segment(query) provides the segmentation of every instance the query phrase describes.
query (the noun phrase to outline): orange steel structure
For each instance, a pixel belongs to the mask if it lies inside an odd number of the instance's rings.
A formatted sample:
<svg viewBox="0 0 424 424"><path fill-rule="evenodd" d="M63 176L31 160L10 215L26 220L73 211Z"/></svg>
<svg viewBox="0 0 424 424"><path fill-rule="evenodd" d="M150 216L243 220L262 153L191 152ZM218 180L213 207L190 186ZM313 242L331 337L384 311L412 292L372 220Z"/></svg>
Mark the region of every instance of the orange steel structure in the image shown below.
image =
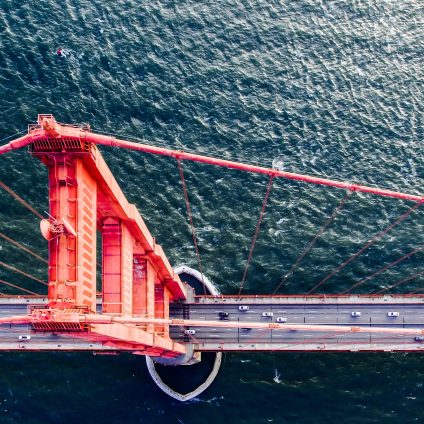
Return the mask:
<svg viewBox="0 0 424 424"><path fill-rule="evenodd" d="M342 189L419 202L424 202L424 196L405 193L374 187L300 174L293 173L275 169L226 160L164 148L123 140L116 139L115 137L92 133L89 127L58 124L52 115L38 115L38 125L30 125L27 134L0 147L0 155L40 141L47 145L54 143L59 146L68 142L77 144L84 142L109 146L113 146L159 155L171 157L181 160L187 160L261 174L314 184L334 187Z"/></svg>
<svg viewBox="0 0 424 424"><path fill-rule="evenodd" d="M51 115L39 115L38 125L29 130L38 132L38 136L30 146L31 154L41 160L48 170L49 186L49 219L41 220L41 230L48 243L48 308L33 310L33 318L38 317L33 324L34 330L53 331L81 331L81 336L102 342L108 346L131 350L152 356L173 357L186 353L186 346L170 340L168 326L113 323L109 324L91 324L88 333L88 325L68 321L63 317L75 314L83 315L96 313L96 246L97 230L102 236L102 314L130 318L169 318L169 301L187 299L187 289L174 272L161 247L150 233L135 206L129 203L95 145L79 136L79 128L70 126L59 126Z"/></svg>
<svg viewBox="0 0 424 424"><path fill-rule="evenodd" d="M209 326L235 328L257 328L322 331L323 327L331 332L383 332L399 334L422 334L424 330L417 328L411 329L364 328L357 326L335 326L242 322L204 321L169 319L169 303L175 301L193 301L192 289L182 282L171 266L160 245L156 243L135 206L128 202L97 148L96 144L115 146L172 157L178 160L189 160L295 180L413 201L420 205L424 200L421 196L309 176L145 145L92 133L89 127L58 124L52 115L38 115L38 124L30 126L27 135L0 147L0 154L29 145L30 153L39 159L48 169L49 187L49 217L41 221L41 232L48 241L48 306L35 307L29 315L1 318L0 323L30 323L35 331L72 332L73 337L79 336L115 348L158 357L170 358L183 357L188 361L193 353L193 345L174 342L169 336L169 326ZM97 265L96 250L97 231L102 237L102 310L100 315L96 307L96 279Z"/></svg>

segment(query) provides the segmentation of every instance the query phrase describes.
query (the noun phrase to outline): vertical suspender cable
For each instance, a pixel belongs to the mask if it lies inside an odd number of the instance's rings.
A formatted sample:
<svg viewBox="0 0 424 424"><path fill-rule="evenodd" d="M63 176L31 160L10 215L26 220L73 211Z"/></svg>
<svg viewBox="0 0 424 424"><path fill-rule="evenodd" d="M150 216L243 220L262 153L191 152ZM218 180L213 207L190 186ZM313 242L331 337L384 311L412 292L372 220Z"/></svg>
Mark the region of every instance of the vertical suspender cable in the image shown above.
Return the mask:
<svg viewBox="0 0 424 424"><path fill-rule="evenodd" d="M207 295L206 287L204 282L204 278L203 269L200 256L197 240L196 231L193 221L192 213L188 195L187 187L184 175L184 172L181 160L177 158L178 167L183 190L184 200L185 200L186 208L189 219L191 230L194 245L198 263L200 274L201 272L202 283L204 290L204 294Z"/></svg>
<svg viewBox="0 0 424 424"><path fill-rule="evenodd" d="M13 287L30 294L38 296L38 294L34 292L23 288L17 285L10 283L7 282L1 279L0 278L0 283L1 283L8 286Z"/></svg>
<svg viewBox="0 0 424 424"><path fill-rule="evenodd" d="M359 250L354 254L347 259L338 267L331 273L313 287L307 294L310 294L327 281L352 261L355 259L374 243L381 238L388 232L403 221L423 203L423 200L421 200L407 210L407 211L397 218L397 220L378 233Z"/></svg>
<svg viewBox="0 0 424 424"><path fill-rule="evenodd" d="M418 289L408 294L415 294L420 293L424 291L424 288L420 288L422 289Z"/></svg>
<svg viewBox="0 0 424 424"><path fill-rule="evenodd" d="M372 274L366 277L353 285L349 288L339 294L346 294L352 290L353 289L364 284L368 281L380 274L386 271L386 270L399 263L416 253L424 249L424 245L421 246L409 252L396 260L385 266L381 268Z"/></svg>
<svg viewBox="0 0 424 424"><path fill-rule="evenodd" d="M30 254L38 259L43 262L47 264L49 262L31 250L7 236L4 233L0 232L0 237L8 241L17 247L26 252Z"/></svg>
<svg viewBox="0 0 424 424"><path fill-rule="evenodd" d="M245 267L243 276L240 285L239 292L239 296L243 289L244 285L247 275L248 270L252 257L257 238L259 234L260 227L269 197L271 191L273 179L275 178L271 174L270 176L266 190L266 193L263 200L262 206L255 230L254 235L252 239L251 245L247 261Z"/></svg>
<svg viewBox="0 0 424 424"><path fill-rule="evenodd" d="M45 282L32 275L25 272L13 266L0 261L0 266L2 266L20 274L25 276L38 282L44 285L48 286L49 285Z"/></svg>
<svg viewBox="0 0 424 424"><path fill-rule="evenodd" d="M339 211L342 209L345 203L349 198L353 192L348 192L342 199L337 206L333 211L332 215L328 218L309 243L305 248L301 255L297 259L296 261L273 292L274 295L279 289L286 281L288 277L294 273L300 263L306 255L312 248L317 240L334 220Z"/></svg>
<svg viewBox="0 0 424 424"><path fill-rule="evenodd" d="M23 134L27 132L27 130L22 130L24 131L21 131L17 133L7 136L1 139L0 140L1 143L3 141L9 139L18 135L19 135Z"/></svg>
<svg viewBox="0 0 424 424"><path fill-rule="evenodd" d="M2 188L11 195L25 207L40 219L43 219L43 216L36 210L27 202L23 199L13 190L5 184L4 183L0 181L0 187Z"/></svg>
<svg viewBox="0 0 424 424"><path fill-rule="evenodd" d="M404 283L412 280L419 276L420 276L424 274L424 271L419 271L421 272L416 273L411 276L407 277L397 281L397 282L385 288L375 292L372 294L381 294ZM411 292L414 293L416 292Z"/></svg>

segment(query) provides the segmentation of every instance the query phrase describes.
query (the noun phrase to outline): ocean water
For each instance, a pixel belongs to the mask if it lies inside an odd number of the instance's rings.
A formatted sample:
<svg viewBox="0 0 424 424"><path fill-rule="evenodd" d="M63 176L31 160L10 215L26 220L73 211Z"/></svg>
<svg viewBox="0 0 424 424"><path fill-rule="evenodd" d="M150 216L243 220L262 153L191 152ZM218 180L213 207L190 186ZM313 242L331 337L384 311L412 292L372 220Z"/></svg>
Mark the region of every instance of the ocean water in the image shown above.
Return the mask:
<svg viewBox="0 0 424 424"><path fill-rule="evenodd" d="M0 0L0 139L24 130L41 113L51 113L62 123L90 123L95 131L111 133L124 138L269 166L275 158L283 162L285 170L420 194L422 190L424 172L423 137L423 94L424 6L419 0L294 1L94 0L33 1ZM144 358L132 356L100 357L87 354L5 354L1 355L0 392L0 423L222 423L418 423L424 420L424 357L413 354L261 354L227 354L216 382L198 398L183 405L168 398L152 384L144 367ZM185 162L185 171L205 274L225 293L237 292L267 183L266 177ZM311 238L346 193L340 190L280 180L274 183L245 287L247 293L272 293ZM130 201L135 203L173 264L197 265L175 160L104 147L101 151ZM412 203L356 193L279 291L286 293L304 293L407 209ZM338 293L423 243L423 212L420 208L321 288L322 293ZM47 209L46 172L42 165L23 151L0 156L0 178L41 212ZM0 192L0 230L45 256L47 246L38 231L38 220L5 192ZM358 293L368 293L420 271L424 253L420 252L358 288ZM0 239L0 259L46 279L45 265ZM0 278L41 293L40 284L0 267ZM423 279L415 278L393 292L410 292L422 288ZM54 54L59 46L65 50L64 58Z"/></svg>

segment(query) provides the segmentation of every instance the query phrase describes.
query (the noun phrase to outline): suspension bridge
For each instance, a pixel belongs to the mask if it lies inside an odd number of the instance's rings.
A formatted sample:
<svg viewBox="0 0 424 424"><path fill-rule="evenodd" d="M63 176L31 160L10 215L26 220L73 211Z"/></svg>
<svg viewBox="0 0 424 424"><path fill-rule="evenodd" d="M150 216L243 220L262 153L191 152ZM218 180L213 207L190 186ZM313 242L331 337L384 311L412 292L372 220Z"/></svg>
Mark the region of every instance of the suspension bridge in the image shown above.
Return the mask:
<svg viewBox="0 0 424 424"><path fill-rule="evenodd" d="M340 294L325 295L318 292L334 276L417 210L424 201L422 196L283 171L277 167L269 168L118 139L112 136L93 133L88 125L60 125L52 115L39 115L37 123L29 126L27 133L0 146L0 155L28 146L30 155L45 164L48 172L49 212L43 215L1 180L0 187L40 219L40 230L48 245L48 260L7 234L0 232L1 243L10 244L45 264L48 271L47 282L35 277L29 269L21 269L0 260L0 266L40 284L40 293L0 278L0 283L21 294L0 294L0 350L87 350L106 353L125 351L178 363L190 363L199 351L419 351L424 349L424 296L417 292L401 295L388 293L392 289L419 277L424 271L405 277L370 295L351 294L353 290L424 249L424 245L417 247L369 275L362 278ZM206 291L205 279L184 171L186 160L269 176L238 294L212 295ZM198 281L204 286L204 293L196 292L170 264L164 251L149 231L136 207L129 203L100 153L98 145L109 146L169 157L177 162L181 184L198 264ZM276 177L341 189L340 201L270 295L245 295L243 291L268 201ZM355 192L412 202L404 212L368 240L362 247L314 285L307 293L288 295L278 293L287 279L295 271ZM101 292L97 291L96 275L99 259L101 263ZM101 258L97 258L97 233L101 235Z"/></svg>

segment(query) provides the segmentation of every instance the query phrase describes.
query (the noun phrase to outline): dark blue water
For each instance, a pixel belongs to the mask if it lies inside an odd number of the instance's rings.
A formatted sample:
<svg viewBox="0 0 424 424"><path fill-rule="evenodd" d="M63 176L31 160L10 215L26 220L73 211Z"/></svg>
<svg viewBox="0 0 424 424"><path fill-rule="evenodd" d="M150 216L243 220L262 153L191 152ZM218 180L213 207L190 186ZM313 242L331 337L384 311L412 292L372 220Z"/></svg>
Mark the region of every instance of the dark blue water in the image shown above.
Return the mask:
<svg viewBox="0 0 424 424"><path fill-rule="evenodd" d="M53 113L60 122L92 124L93 129L147 142L267 165L277 158L283 161L286 170L420 193L423 185L423 102L424 6L419 0L319 1L135 1L65 0L61 2L4 0L0 1L0 139L22 130L41 113ZM424 418L424 359L419 355L393 354L227 354L220 375L212 387L198 399L182 405L160 394L146 375L142 358L132 356L108 357L60 353L51 354L1 354L0 423L65 423L72 422L155 423L334 423L422 422ZM265 178L197 164L184 165L205 272L225 293L235 293L238 287L267 182ZM345 192L280 180L274 186L245 287L248 293L271 293ZM173 264L184 263L197 267L176 165L172 160L112 149L101 149L128 198L136 204ZM355 194L280 291L294 293L305 292L409 207L410 203ZM337 293L423 243L422 210L417 211L321 288L323 292ZM0 157L0 178L41 211L47 208L46 171L25 152L16 152ZM0 195L0 230L45 255L46 246L34 217L2 191ZM362 294L386 286L421 270L422 251L359 288ZM0 260L24 268L40 278L46 278L45 265L0 240ZM41 286L1 267L0 278L39 292ZM421 289L424 280L417 278L398 288L398 293ZM66 58L55 55L57 47L65 48Z"/></svg>

